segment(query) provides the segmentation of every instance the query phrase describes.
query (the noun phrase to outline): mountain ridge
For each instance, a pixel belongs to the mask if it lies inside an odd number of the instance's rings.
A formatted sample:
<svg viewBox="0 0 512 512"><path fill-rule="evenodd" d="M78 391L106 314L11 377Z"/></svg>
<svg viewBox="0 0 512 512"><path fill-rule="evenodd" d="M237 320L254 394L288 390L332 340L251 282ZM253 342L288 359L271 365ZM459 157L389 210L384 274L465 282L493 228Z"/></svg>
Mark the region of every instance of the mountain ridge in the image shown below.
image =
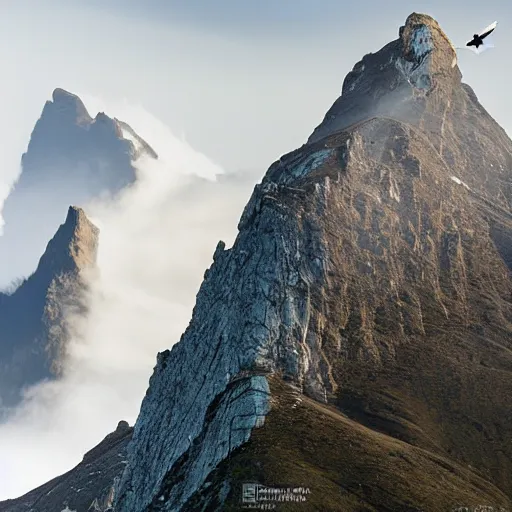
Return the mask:
<svg viewBox="0 0 512 512"><path fill-rule="evenodd" d="M5 285L13 279L26 276L34 270L38 258L43 252L48 240L54 232L71 203L85 209L91 201L109 197L116 197L137 180L137 165L141 158L157 159L159 155L126 123L100 112L94 118L90 116L82 100L77 96L62 89L55 89L51 101L46 102L32 132L28 146L21 160L21 172L4 204L2 214L5 223L0 241L0 268L4 268L4 275L0 276L0 285Z"/></svg>
<svg viewBox="0 0 512 512"><path fill-rule="evenodd" d="M512 143L462 85L452 46L433 18L413 13L399 31L400 37L366 60L373 66L359 68L360 83L350 92L352 77L345 81L352 98L341 96L305 145L274 162L256 188L240 219L238 237L230 250L220 242L199 291L191 322L179 342L160 355L136 424L127 465L115 503L115 511L154 510L188 510L186 504L202 486L209 487L211 471L249 443L253 432L265 432L274 401L269 383L276 373L309 398L334 407L362 426L449 460L459 467L471 466L475 475L487 482L486 494L496 507L509 507L512 494L509 414L511 387L512 284L509 270L490 234L489 219L491 213L506 233L510 233L506 215L473 198L470 190L510 214L510 194ZM346 511L369 505L377 486L384 487L389 510L399 510L406 501L412 509L447 510L464 494L474 507L478 494L466 476L457 483L461 491L420 497L403 481L398 492L392 480L378 483L361 473L359 482L367 490ZM227 473L215 501L204 498L198 510L221 510L230 491L242 497L240 482ZM440 483L425 475L424 484L436 488ZM385 464L397 463L388 453ZM264 438L259 449L271 448ZM253 464L265 472L260 459ZM333 503L336 493L324 498Z"/></svg>
<svg viewBox="0 0 512 512"><path fill-rule="evenodd" d="M41 143L38 141L41 136L45 137L45 144L48 144L48 140L61 146L63 137L69 138L66 133L75 125L78 129L72 135L77 136L84 136L87 131L94 135L98 130L100 137L108 132L117 139L124 140L127 152L131 159L135 160L145 153L149 156L156 159L158 156L148 143L138 136L128 124L115 118L111 118L103 112L99 112L94 118L90 115L82 100L76 95L60 88L56 88L52 94L52 100L45 103L40 117L36 123L26 151L22 156L22 166L28 167L28 172L32 171L33 159L36 159L36 167L41 166L39 154L34 157L33 153L40 152ZM123 138L123 129L128 131L137 144L132 140ZM51 139L48 139L49 126L52 126Z"/></svg>
<svg viewBox="0 0 512 512"><path fill-rule="evenodd" d="M28 510L46 510L54 512L64 510L72 510L78 512L106 512L111 509L113 495L116 483L124 467L127 446L132 434L133 428L124 421L120 421L115 431L106 436L99 444L87 453L79 464L64 474L59 476L18 498L0 502L0 512L24 512Z"/></svg>
<svg viewBox="0 0 512 512"><path fill-rule="evenodd" d="M47 378L60 374L62 361L65 355L65 347L70 338L66 323L65 317L70 308L85 311L84 294L88 288L84 273L95 269L98 246L99 229L89 221L82 209L75 207L69 207L65 222L60 226L41 257L36 270L27 278L9 295L0 292L0 323L2 327L0 334L1 391L4 405L11 406L19 402L21 389Z"/></svg>

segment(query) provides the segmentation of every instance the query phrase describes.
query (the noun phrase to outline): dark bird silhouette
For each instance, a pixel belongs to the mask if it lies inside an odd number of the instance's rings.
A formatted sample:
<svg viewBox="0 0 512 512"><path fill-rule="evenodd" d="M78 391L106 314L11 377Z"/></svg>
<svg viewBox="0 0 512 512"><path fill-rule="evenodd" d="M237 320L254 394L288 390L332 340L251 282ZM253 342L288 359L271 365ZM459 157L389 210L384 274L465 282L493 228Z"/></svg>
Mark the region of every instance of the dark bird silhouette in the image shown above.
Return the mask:
<svg viewBox="0 0 512 512"><path fill-rule="evenodd" d="M497 23L496 21L490 25L478 34L474 34L473 39L468 42L467 42L466 46L470 47L471 46L475 46L478 50L478 47L484 44L484 39L495 30Z"/></svg>

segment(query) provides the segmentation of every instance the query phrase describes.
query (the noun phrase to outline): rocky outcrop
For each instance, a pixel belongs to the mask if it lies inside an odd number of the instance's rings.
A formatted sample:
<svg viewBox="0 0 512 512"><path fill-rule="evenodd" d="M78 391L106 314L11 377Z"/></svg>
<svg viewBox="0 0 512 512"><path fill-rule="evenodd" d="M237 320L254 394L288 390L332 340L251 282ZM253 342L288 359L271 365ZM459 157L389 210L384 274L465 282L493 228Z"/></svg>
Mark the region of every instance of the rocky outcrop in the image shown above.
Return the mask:
<svg viewBox="0 0 512 512"><path fill-rule="evenodd" d="M241 218L238 237L230 250L220 243L199 292L190 325L172 350L160 354L137 420L115 506L117 512L207 510L228 510L228 495L241 496L240 482L228 470L215 487L214 473L243 451L246 438L260 440L251 462L266 485L302 485L306 474L338 472L337 460L303 460L295 447L285 455L306 465L287 472L288 483L275 471L270 482L270 467L278 467L277 459L257 456L286 441L261 435L274 430L266 415L279 398L268 385L269 379L281 378L315 403L350 421L350 428L365 433L352 453L370 461L379 451L386 461L370 472L349 460L339 483L351 486L353 496L333 508L333 496L322 497L322 480L316 480L316 506L331 510L449 510L457 506L495 506L497 511L510 507L512 496L512 406L512 285L507 242L512 232L512 141L482 107L469 87L462 84L454 49L433 18L413 13L400 30L399 39L364 59L345 80L343 93L305 145L272 165L251 198ZM383 470L396 464L397 452L416 465L429 464L428 470L415 472L412 480ZM317 446L335 442L333 430L310 433ZM300 436L301 428L290 409L287 436ZM458 475L442 493L435 491L450 474Z"/></svg>
<svg viewBox="0 0 512 512"><path fill-rule="evenodd" d="M108 195L115 195L135 181L136 177L135 163L140 157L157 158L156 153L130 126L101 112L92 119L79 97L61 89L56 89L53 93L52 101L46 102L41 115L35 126L26 152L22 157L22 172L11 193L5 202L2 214L5 222L4 233L0 240L0 268L8 269L10 279L20 276L26 276L32 271L48 240L60 222L70 203L84 208L92 200ZM8 284L3 273L0 277L0 286Z"/></svg>
<svg viewBox="0 0 512 512"><path fill-rule="evenodd" d="M433 95L452 94L460 84L461 74L456 64L457 59L455 50L447 37L436 22L422 15L414 13L408 17L405 25L399 29L399 38L388 44L375 54L371 53L364 56L347 75L344 81L341 95L326 114L324 119L309 138L308 142L316 142L327 136L375 116L389 117L409 123L428 121L424 116L425 110L441 114L446 104L438 104L427 100ZM425 127L427 131L436 132L440 125L434 123Z"/></svg>
<svg viewBox="0 0 512 512"><path fill-rule="evenodd" d="M99 231L87 218L84 212L80 208L70 207L65 221L48 244L35 272L29 277L10 295L0 293L0 395L4 406L12 406L20 399L20 391L25 387L49 377L59 375L66 348L70 335L65 319L66 315L73 310L77 312L84 312L86 308L85 295L87 284L84 273L94 269L96 260Z"/></svg>
<svg viewBox="0 0 512 512"><path fill-rule="evenodd" d="M71 470L19 498L0 502L0 512L59 512L65 510L77 512L105 512L111 509L116 483L126 464L126 448L134 430L125 421L121 421L114 432L110 434L100 443L85 455L81 463Z"/></svg>

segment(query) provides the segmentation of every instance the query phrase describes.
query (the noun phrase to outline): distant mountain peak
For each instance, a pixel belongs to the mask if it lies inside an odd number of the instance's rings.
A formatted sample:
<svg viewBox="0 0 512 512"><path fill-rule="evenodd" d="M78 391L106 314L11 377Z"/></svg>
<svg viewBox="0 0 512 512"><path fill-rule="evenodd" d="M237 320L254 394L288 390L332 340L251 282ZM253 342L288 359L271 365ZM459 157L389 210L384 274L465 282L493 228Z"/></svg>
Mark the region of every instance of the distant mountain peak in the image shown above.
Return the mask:
<svg viewBox="0 0 512 512"><path fill-rule="evenodd" d="M52 94L52 102L47 102L44 108L60 115L69 116L70 119L74 119L77 124L87 124L93 121L87 110L82 100L78 96L67 91L61 88L56 88Z"/></svg>
<svg viewBox="0 0 512 512"><path fill-rule="evenodd" d="M86 130L92 130L107 136L111 136L127 142L130 147L130 153L133 159L136 159L144 153L157 160L158 156L154 149L133 130L129 124L116 118L112 118L103 111L98 112L95 117L91 116L80 97L61 88L56 88L52 94L52 101L47 101L43 110L40 121L59 123L60 129L69 130L69 125L74 125ZM38 126L34 133L40 132L40 127Z"/></svg>
<svg viewBox="0 0 512 512"><path fill-rule="evenodd" d="M84 313L87 309L84 292L87 288L87 281L82 273L95 268L98 245L99 230L88 218L81 208L70 206L65 220L48 244L35 272L22 282L12 295L0 295L0 324L2 328L0 335L0 402L9 405L15 404L20 398L19 392L24 386L31 385L49 377L60 375L66 347L71 335L67 323L67 312L71 310Z"/></svg>
<svg viewBox="0 0 512 512"><path fill-rule="evenodd" d="M0 267L11 274L0 286L5 286L14 277L27 275L32 272L49 239L53 234L69 204L85 206L92 200L106 196L114 197L137 180L136 161L140 158L158 159L158 155L148 143L125 122L100 112L93 118L89 114L82 101L78 96L58 87L53 92L51 101L47 101L31 135L27 150L22 156L22 172L11 193L5 202L2 214L5 222L4 233L0 240ZM38 221L38 229L34 231L34 221L27 213L27 204Z"/></svg>
<svg viewBox="0 0 512 512"><path fill-rule="evenodd" d="M78 103L83 106L83 102L81 100L77 95L70 92L61 88L55 88L52 94L52 99L54 103Z"/></svg>
<svg viewBox="0 0 512 512"><path fill-rule="evenodd" d="M65 222L61 225L54 236L48 244L45 252L41 258L36 272L45 267L51 268L52 274L56 272L81 270L94 264L96 260L99 234L99 230L87 217L83 209L75 206L70 206L67 215Z"/></svg>
<svg viewBox="0 0 512 512"><path fill-rule="evenodd" d="M122 147L122 152L127 154L129 160L135 160L145 153L154 158L158 158L156 152L126 123L110 117L103 111L97 113L95 117L91 116L80 97L61 88L56 88L52 94L52 100L47 101L35 126L28 145L27 152L22 155L22 162L23 172L21 177L25 178L36 170L46 167L56 167L56 163L66 158L73 160L88 160L93 156L102 158L106 161L113 157L106 150L111 151L115 146ZM129 128L130 135L125 138L126 127ZM99 155L91 155L94 151Z"/></svg>

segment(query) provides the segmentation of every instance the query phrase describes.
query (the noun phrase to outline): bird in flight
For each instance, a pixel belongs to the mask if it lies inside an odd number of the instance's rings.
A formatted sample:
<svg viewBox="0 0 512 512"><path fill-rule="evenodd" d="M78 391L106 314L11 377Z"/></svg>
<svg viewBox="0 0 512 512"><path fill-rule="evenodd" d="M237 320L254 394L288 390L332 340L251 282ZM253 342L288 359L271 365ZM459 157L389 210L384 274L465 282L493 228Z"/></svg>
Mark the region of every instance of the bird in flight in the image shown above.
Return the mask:
<svg viewBox="0 0 512 512"><path fill-rule="evenodd" d="M482 45L484 45L484 39L492 33L495 29L497 25L497 20L490 25L484 29L478 34L474 34L473 39L466 43L466 46L469 47L473 46L477 49Z"/></svg>

